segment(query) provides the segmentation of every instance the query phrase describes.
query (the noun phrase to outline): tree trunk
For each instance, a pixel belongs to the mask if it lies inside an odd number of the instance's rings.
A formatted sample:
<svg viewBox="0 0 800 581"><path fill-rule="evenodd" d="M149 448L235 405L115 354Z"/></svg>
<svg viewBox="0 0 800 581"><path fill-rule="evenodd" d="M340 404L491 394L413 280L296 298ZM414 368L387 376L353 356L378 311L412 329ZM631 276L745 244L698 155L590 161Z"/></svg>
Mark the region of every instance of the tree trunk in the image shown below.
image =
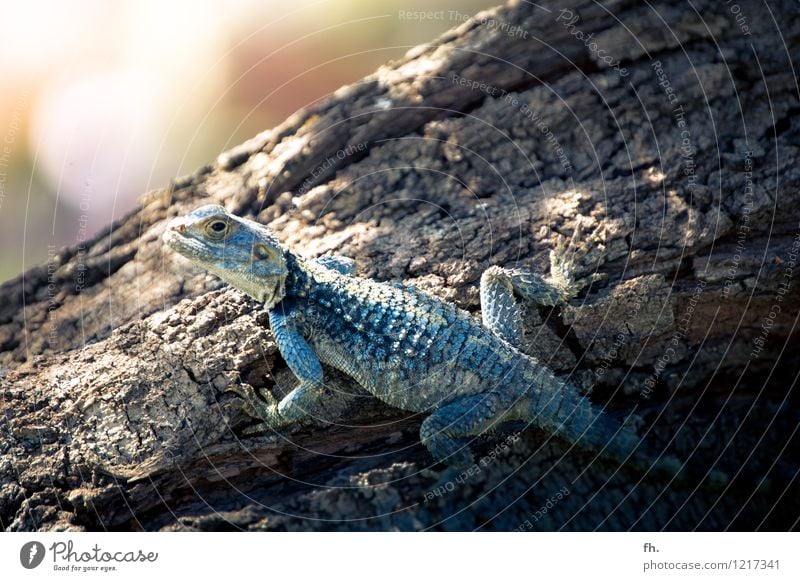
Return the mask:
<svg viewBox="0 0 800 581"><path fill-rule="evenodd" d="M220 156L216 163L142 198L142 207L83 245L62 250L49 262L3 285L0 309L0 525L5 530L314 529L793 529L798 523L797 340L800 233L799 98L794 66L800 55L800 21L796 2L698 0L679 6L663 1L561 2L514 3L485 12L308 110ZM349 379L326 369L329 379L355 394L339 425L303 427L278 436L241 437L248 420L226 388L238 381L284 393L293 381L271 338L266 317L257 304L169 252L159 239L167 220L212 201L270 225L289 247L308 258L331 252L355 258L360 276L407 283L478 313L478 277L489 264L547 267L547 252L579 229L580 274L604 276L563 309L526 308L527 350L601 403L639 414L646 443L688 461L688 472L701 475L712 468L731 477L722 489L668 482L636 466L623 466L532 429L512 425L477 442L476 467L460 473L435 465L417 438L421 418L362 398Z"/></svg>

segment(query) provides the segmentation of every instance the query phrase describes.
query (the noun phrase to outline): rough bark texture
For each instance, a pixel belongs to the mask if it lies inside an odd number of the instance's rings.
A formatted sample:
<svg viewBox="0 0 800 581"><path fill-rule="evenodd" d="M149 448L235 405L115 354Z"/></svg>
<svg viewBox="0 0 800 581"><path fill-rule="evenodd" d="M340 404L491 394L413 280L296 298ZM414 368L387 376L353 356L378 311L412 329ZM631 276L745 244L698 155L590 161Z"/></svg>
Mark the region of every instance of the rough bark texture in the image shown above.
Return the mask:
<svg viewBox="0 0 800 581"><path fill-rule="evenodd" d="M543 7L511 2L459 27L220 157L215 164L142 198L141 208L83 246L62 250L53 261L3 285L0 311L0 525L5 530L314 529L788 529L798 525L798 459L797 257L800 240L798 87L793 66L800 55L800 20L796 1L739 1L740 14L718 0L698 0L687 4L619 2L543 2ZM285 392L292 382L258 305L167 252L159 238L167 220L209 201L270 224L289 246L309 258L330 251L356 258L361 276L412 283L478 314L478 276L490 264L546 267L547 251L581 225L587 253L580 272L606 275L566 308L527 312L529 350L597 399L626 411L638 404L646 440L684 458L696 474L713 467L732 476L724 490L671 484L566 445L561 440L513 426L476 444L482 461L467 474L433 466L416 433L422 419L367 400L344 410L341 425L312 427L278 436L237 437L248 422L225 387L240 381ZM330 371L331 380L357 393L351 381ZM622 60L620 72L602 60L604 54Z"/></svg>

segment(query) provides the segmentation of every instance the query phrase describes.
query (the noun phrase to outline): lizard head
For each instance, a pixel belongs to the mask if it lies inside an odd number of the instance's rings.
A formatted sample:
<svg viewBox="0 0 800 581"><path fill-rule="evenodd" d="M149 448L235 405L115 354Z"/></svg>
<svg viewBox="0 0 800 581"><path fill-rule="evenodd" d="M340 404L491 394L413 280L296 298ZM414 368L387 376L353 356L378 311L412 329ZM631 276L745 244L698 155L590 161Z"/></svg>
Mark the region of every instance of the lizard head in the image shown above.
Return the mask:
<svg viewBox="0 0 800 581"><path fill-rule="evenodd" d="M247 219L234 216L218 205L205 205L184 216L172 220L163 235L164 242L173 250L259 301L263 301L268 310L283 299L287 270L286 251L267 227Z"/></svg>

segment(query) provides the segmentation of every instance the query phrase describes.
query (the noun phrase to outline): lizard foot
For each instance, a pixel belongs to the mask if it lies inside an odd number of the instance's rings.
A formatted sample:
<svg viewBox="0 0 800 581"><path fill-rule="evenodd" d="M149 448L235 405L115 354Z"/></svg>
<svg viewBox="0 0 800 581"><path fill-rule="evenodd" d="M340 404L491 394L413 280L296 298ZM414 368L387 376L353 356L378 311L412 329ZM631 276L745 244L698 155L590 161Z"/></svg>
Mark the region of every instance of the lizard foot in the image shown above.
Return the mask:
<svg viewBox="0 0 800 581"><path fill-rule="evenodd" d="M229 386L224 392L237 394L244 400L241 404L241 411L251 417L262 421L258 424L245 428L242 433L246 435L253 435L284 427L287 422L278 414L278 403L267 388L262 388L257 391L249 384L243 383Z"/></svg>
<svg viewBox="0 0 800 581"><path fill-rule="evenodd" d="M592 283L602 279L604 275L596 272L584 279L576 279L575 274L579 263L588 253L590 249L589 245L579 246L583 236L583 229L579 219L572 237L567 245L563 238L559 238L555 249L550 251L550 275L547 281L562 291L562 300L566 301L574 297L585 287Z"/></svg>

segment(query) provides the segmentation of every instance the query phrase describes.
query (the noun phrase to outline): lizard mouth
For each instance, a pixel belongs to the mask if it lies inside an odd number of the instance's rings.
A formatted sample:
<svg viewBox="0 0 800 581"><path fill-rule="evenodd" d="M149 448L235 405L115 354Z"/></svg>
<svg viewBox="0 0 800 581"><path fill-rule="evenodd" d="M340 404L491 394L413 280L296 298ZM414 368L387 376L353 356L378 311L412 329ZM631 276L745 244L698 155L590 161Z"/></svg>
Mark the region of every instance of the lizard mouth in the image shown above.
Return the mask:
<svg viewBox="0 0 800 581"><path fill-rule="evenodd" d="M162 235L162 239L169 248L187 258L194 261L201 260L210 256L209 251L202 242L197 240L190 236L185 232L185 226L180 222L174 222L169 225Z"/></svg>
<svg viewBox="0 0 800 581"><path fill-rule="evenodd" d="M178 250L181 245L179 241L183 236L175 230L171 228L167 228L162 235L162 239L170 248L174 250Z"/></svg>

